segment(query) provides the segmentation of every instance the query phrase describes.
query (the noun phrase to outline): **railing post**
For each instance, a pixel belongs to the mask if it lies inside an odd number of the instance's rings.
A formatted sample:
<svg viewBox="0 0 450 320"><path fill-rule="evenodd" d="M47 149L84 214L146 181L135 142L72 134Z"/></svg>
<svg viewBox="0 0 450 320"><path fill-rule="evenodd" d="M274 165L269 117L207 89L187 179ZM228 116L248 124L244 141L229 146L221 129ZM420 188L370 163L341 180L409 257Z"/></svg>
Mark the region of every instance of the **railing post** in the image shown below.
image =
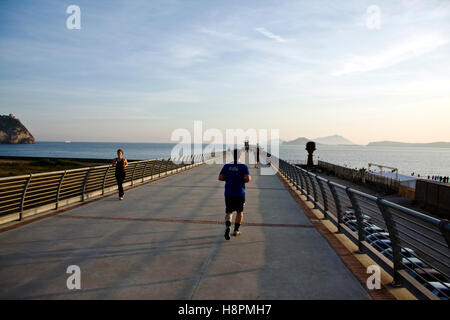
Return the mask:
<svg viewBox="0 0 450 320"><path fill-rule="evenodd" d="M306 189L306 194L307 196L310 195L311 191L310 193L310 188L305 176L306 174L307 176L307 171L303 169L302 168L301 173L302 175L305 183Z"/></svg>
<svg viewBox="0 0 450 320"><path fill-rule="evenodd" d="M157 158L154 162L150 162L152 165L151 173L150 177L151 175L151 180L153 180L153 177L155 173L156 163L157 165Z"/></svg>
<svg viewBox="0 0 450 320"><path fill-rule="evenodd" d="M290 183L291 181L292 183L293 178L292 180L291 169L291 164L287 162L285 164L285 169L286 173L285 173Z"/></svg>
<svg viewBox="0 0 450 320"><path fill-rule="evenodd" d="M66 175L66 169L61 175L58 185L56 196L56 204L55 209L58 209L59 205L60 192L63 181Z"/></svg>
<svg viewBox="0 0 450 320"><path fill-rule="evenodd" d="M161 159L161 161L158 169L159 173L158 171L158 176L161 177L162 165L164 161L164 159Z"/></svg>
<svg viewBox="0 0 450 320"><path fill-rule="evenodd" d="M32 176L31 172L28 178L27 178L24 186L24 190L23 190L21 202L19 216L19 221L21 221L23 217L24 205L25 203L26 193L31 182Z"/></svg>
<svg viewBox="0 0 450 320"><path fill-rule="evenodd" d="M104 195L105 184L107 175L108 174L111 167L110 165L105 172L103 179L102 188L102 195Z"/></svg>
<svg viewBox="0 0 450 320"><path fill-rule="evenodd" d="M131 179L131 186L135 185L134 184L134 177L136 169L138 165L138 163L134 163L134 166Z"/></svg>
<svg viewBox="0 0 450 320"><path fill-rule="evenodd" d="M442 219L439 224L438 226L443 236L447 243L447 245L450 249L450 222L446 219Z"/></svg>
<svg viewBox="0 0 450 320"><path fill-rule="evenodd" d="M296 190L300 190L301 189L300 184L300 179L299 179L297 167L294 165L293 169L293 173L295 184Z"/></svg>
<svg viewBox="0 0 450 320"><path fill-rule="evenodd" d="M90 168L92 167L88 168L87 172L86 172L82 186L81 194L82 200L83 202L85 199L85 190L88 179L89 174L92 168Z"/></svg>
<svg viewBox="0 0 450 320"><path fill-rule="evenodd" d="M295 166L293 164L289 164L289 173L290 179L294 186L297 188L297 182L295 172Z"/></svg>
<svg viewBox="0 0 450 320"><path fill-rule="evenodd" d="M296 169L296 173L298 177L300 184L300 191L303 196L305 194L304 189L305 189L304 184L303 178L301 173L301 169L297 167Z"/></svg>
<svg viewBox="0 0 450 320"><path fill-rule="evenodd" d="M337 233L341 233L342 231L341 222L342 224L342 209L339 197L336 190L335 186L328 180L328 185L332 194L335 203L336 209L337 218L338 222L337 221L338 227L337 225L338 230Z"/></svg>
<svg viewBox="0 0 450 320"><path fill-rule="evenodd" d="M392 286L401 286L402 282L402 278L398 272L400 270L405 268L402 262L402 257L400 241L397 228L391 212L390 212L388 207L383 203L383 199L377 197L377 205L381 212L387 229L388 229L390 241L391 241L393 258L394 272L393 281Z"/></svg>
<svg viewBox="0 0 450 320"><path fill-rule="evenodd" d="M142 175L142 183L144 183L145 173L147 166L149 162L150 161L146 161L145 164Z"/></svg>
<svg viewBox="0 0 450 320"><path fill-rule="evenodd" d="M165 170L164 170L166 177L168 175L168 171L169 163L171 160L171 159L170 157L167 161L165 168Z"/></svg>
<svg viewBox="0 0 450 320"><path fill-rule="evenodd" d="M313 174L309 172L308 171L308 175L307 173L309 180L310 180L313 191L314 203L314 208L318 208L317 204L318 198L317 189L315 183L313 181Z"/></svg>
<svg viewBox="0 0 450 320"><path fill-rule="evenodd" d="M359 253L363 253L364 251L364 247L362 243L365 239L365 237L363 223L362 211L354 195L351 191L349 187L348 186L345 190L352 204L353 210L354 210L357 222L358 230L358 245Z"/></svg>
<svg viewBox="0 0 450 320"><path fill-rule="evenodd" d="M324 211L323 209L324 219L328 218L327 217L328 205L327 193L326 195L325 189L320 178L316 174L316 179L317 183L319 186L320 191L322 195L323 203Z"/></svg>

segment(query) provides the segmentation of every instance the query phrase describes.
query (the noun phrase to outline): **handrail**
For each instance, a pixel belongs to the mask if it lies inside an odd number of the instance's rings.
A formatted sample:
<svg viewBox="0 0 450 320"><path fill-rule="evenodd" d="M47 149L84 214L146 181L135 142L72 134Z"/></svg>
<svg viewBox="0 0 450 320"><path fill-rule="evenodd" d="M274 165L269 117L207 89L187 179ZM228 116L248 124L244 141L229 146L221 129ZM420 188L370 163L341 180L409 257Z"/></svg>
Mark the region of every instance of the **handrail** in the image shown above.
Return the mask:
<svg viewBox="0 0 450 320"><path fill-rule="evenodd" d="M286 161L279 158L277 170L285 178L323 213L323 219L329 219L337 228L339 233L343 232L359 247L359 251L368 254L393 276L393 286L405 286L420 298L432 299L449 298L448 294L450 273L450 222L444 219L440 220L417 211L326 179ZM438 288L431 289L437 283ZM436 296L432 291L439 293Z"/></svg>
<svg viewBox="0 0 450 320"><path fill-rule="evenodd" d="M29 215L48 210L57 209L61 206L99 196L116 191L117 187L115 180L115 170L111 170L112 165L102 165L90 167L64 170L16 176L0 178L0 188L1 192L0 205L0 213L1 223L22 219L25 213ZM147 177L168 175L168 172L176 173L206 162L175 164L168 158L159 158L157 159L130 161L125 186L145 183ZM200 155L193 155L191 159L205 159ZM221 153L216 153L216 157Z"/></svg>

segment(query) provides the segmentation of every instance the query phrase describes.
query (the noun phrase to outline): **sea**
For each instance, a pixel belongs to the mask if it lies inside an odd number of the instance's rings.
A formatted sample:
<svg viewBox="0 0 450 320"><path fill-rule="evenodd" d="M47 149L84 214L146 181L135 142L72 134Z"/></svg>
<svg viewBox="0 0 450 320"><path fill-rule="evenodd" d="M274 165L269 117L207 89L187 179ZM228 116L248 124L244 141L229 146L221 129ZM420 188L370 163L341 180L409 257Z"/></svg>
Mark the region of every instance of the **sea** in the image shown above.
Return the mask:
<svg viewBox="0 0 450 320"><path fill-rule="evenodd" d="M450 148L427 148L393 147L345 146L317 145L314 154L314 161L320 160L352 168L367 168L369 163L397 168L401 174L420 176L424 177L436 175L441 176L450 176ZM177 145L173 143L150 143L96 142L38 142L34 144L12 145L0 144L0 156L54 157L69 158L113 159L116 155L116 151L119 147L124 150L126 159L143 160L170 157L172 149ZM307 158L307 153L304 146L281 145L278 150L281 159L299 162L305 162ZM276 156L277 151L268 149Z"/></svg>

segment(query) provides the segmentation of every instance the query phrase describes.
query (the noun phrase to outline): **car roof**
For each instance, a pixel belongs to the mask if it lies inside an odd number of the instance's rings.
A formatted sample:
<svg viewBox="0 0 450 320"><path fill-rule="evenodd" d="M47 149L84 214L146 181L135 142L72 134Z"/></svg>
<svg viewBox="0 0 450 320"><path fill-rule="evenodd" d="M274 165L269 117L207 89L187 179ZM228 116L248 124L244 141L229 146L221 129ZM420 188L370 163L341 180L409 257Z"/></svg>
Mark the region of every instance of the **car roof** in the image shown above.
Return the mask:
<svg viewBox="0 0 450 320"><path fill-rule="evenodd" d="M426 283L436 288L437 289L441 290L443 289L447 289L447 291L450 287L450 283L443 283L435 281L431 282L428 282Z"/></svg>
<svg viewBox="0 0 450 320"><path fill-rule="evenodd" d="M379 230L383 230L383 229L375 225L370 225L372 226L367 226L366 228L376 229Z"/></svg>
<svg viewBox="0 0 450 320"><path fill-rule="evenodd" d="M387 232L376 232L378 233L374 233L368 236L384 235L389 235L389 233Z"/></svg>

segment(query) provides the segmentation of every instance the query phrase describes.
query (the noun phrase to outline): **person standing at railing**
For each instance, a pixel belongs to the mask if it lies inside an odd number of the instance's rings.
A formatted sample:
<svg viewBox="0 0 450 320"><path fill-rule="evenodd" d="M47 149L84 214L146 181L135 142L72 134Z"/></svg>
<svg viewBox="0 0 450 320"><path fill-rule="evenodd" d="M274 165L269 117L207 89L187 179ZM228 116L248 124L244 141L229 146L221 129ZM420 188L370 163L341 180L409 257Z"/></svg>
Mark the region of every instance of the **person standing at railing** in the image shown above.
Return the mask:
<svg viewBox="0 0 450 320"><path fill-rule="evenodd" d="M256 159L255 168L258 168L260 160L259 158L260 156L260 149L259 144L257 144L256 149Z"/></svg>
<svg viewBox="0 0 450 320"><path fill-rule="evenodd" d="M235 226L233 236L237 236L241 234L239 228L243 220L243 209L245 202L245 183L250 182L251 178L247 165L238 162L240 158L238 154L239 150L235 149L233 155L234 160L233 163L225 164L219 175L218 180L226 182L225 187L225 195L226 213L225 218L226 228L224 236L226 240L230 240L230 231L233 212L236 211L237 213L235 221Z"/></svg>
<svg viewBox="0 0 450 320"><path fill-rule="evenodd" d="M113 165L115 168L115 176L117 181L119 192L119 200L123 200L124 196L123 183L125 179L126 175L126 168L128 164L127 160L123 157L123 150L118 148L117 152L117 156L118 157L113 160Z"/></svg>

